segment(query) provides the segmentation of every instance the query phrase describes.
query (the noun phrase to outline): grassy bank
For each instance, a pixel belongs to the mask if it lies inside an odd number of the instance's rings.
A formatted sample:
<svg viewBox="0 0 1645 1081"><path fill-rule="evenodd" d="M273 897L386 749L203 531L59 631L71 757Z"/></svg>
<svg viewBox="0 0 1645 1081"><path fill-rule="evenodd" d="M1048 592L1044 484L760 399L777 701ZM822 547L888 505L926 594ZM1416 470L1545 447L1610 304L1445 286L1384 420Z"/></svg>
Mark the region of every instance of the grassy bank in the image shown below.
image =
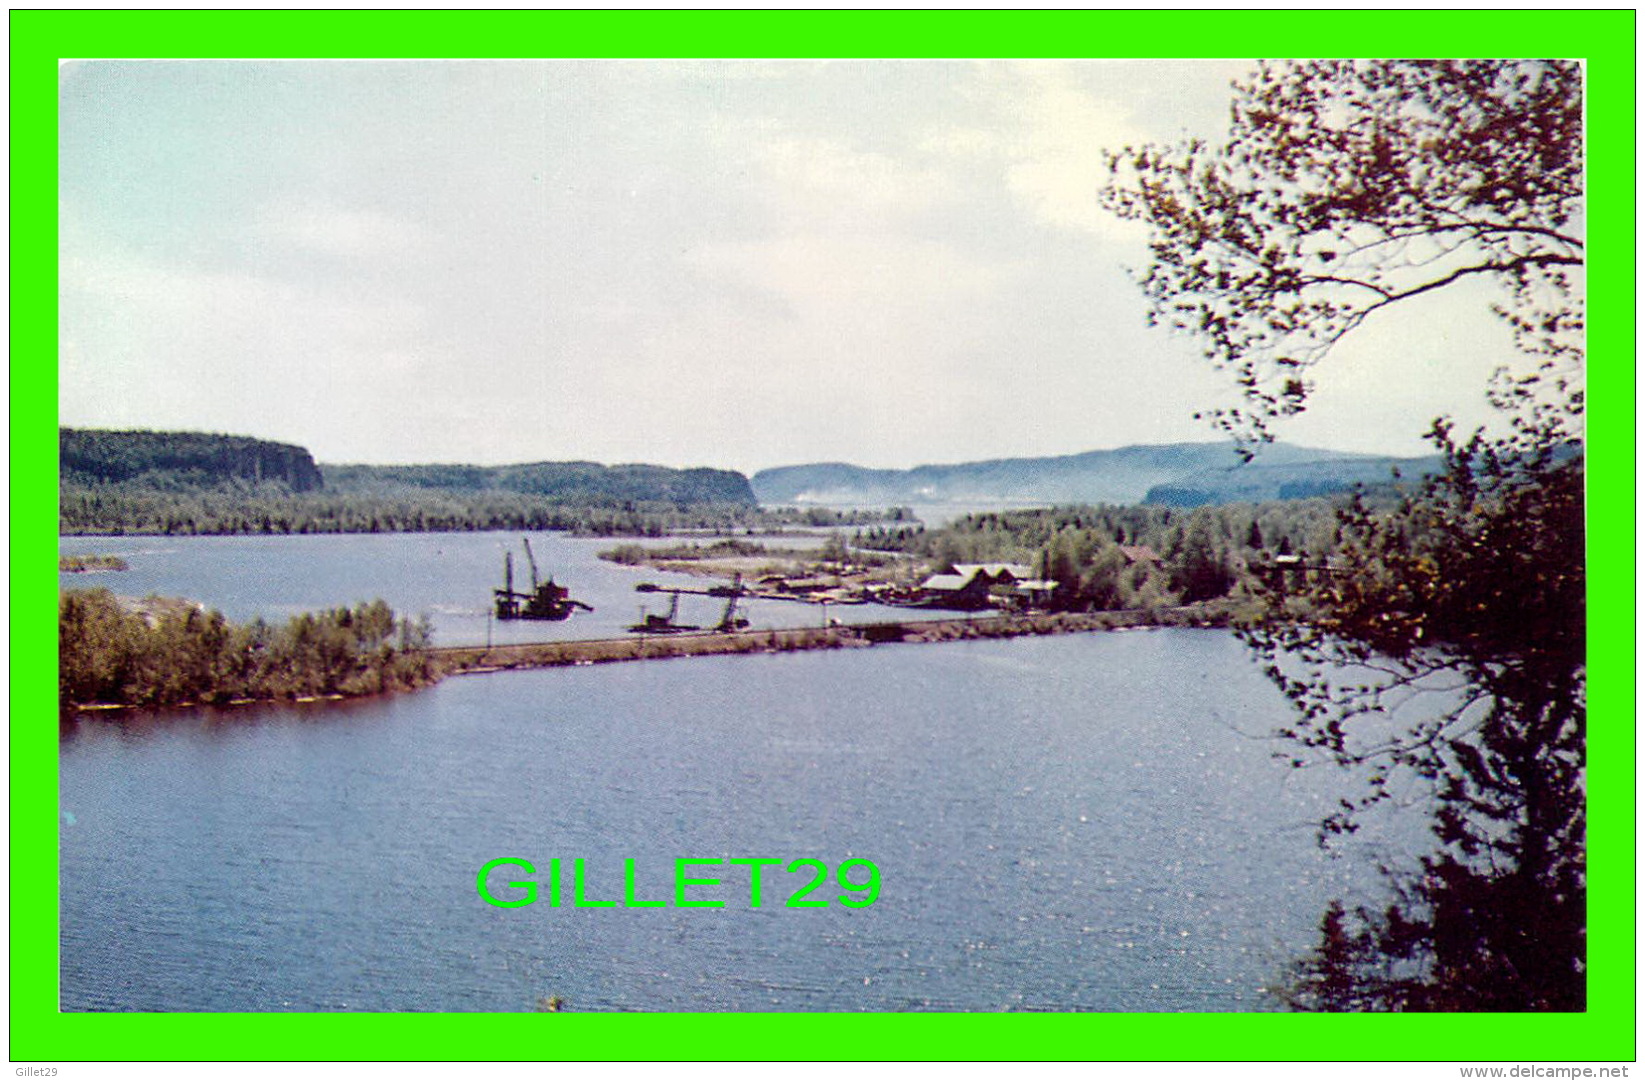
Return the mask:
<svg viewBox="0 0 1645 1081"><path fill-rule="evenodd" d="M815 650L861 648L897 643L912 644L1086 632L1150 626L1208 626L1225 622L1220 613L1208 607L1186 607L1163 610L1036 614L718 633L701 633L481 647L447 647L430 651L436 665L443 674L470 674L521 669L576 666L629 661L737 654L767 654Z"/></svg>

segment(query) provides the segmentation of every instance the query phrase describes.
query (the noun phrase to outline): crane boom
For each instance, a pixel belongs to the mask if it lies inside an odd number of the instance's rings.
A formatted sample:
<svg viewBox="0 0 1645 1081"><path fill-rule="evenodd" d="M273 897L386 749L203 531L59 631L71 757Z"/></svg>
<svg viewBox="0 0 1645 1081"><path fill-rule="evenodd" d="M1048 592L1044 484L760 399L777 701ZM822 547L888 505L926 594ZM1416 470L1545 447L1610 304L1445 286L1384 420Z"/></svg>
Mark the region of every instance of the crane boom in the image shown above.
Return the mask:
<svg viewBox="0 0 1645 1081"><path fill-rule="evenodd" d="M514 589L512 552L504 550L504 587L493 591L495 615L501 620L543 620L558 621L566 619L577 609L593 611L591 606L571 598L566 587L556 585L552 577L543 583L528 537L523 542L531 572L531 592L519 592Z"/></svg>
<svg viewBox="0 0 1645 1081"><path fill-rule="evenodd" d="M537 591L539 585L538 568L529 541L529 537L522 537L522 539L529 564L531 575L531 588L533 592Z"/></svg>

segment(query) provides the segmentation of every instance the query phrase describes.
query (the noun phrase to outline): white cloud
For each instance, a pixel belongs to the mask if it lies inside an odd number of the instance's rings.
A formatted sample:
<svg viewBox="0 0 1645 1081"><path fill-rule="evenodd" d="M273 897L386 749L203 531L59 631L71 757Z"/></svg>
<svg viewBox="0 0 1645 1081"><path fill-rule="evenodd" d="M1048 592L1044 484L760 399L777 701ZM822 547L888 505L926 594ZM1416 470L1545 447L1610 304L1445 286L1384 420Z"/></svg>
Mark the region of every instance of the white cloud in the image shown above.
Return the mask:
<svg viewBox="0 0 1645 1081"><path fill-rule="evenodd" d="M693 252L688 264L711 285L694 305L658 312L644 325L579 325L560 353L559 366L579 376L559 383L554 399L564 415L582 418L588 456L628 457L616 448L644 443L672 448L668 460L738 465L748 468L820 457L904 456L917 461L940 427L959 423L960 411L990 401L1002 383L1006 331L993 311L998 288L1020 271L1012 265L990 266L938 243L874 234L793 233L758 241L712 245ZM526 403L507 403L501 411L528 424Z"/></svg>
<svg viewBox="0 0 1645 1081"><path fill-rule="evenodd" d="M350 425L374 387L414 382L417 375L439 367L420 342L427 337L426 321L416 306L389 295L347 294L304 282L289 282L238 270L206 270L110 249L91 255L67 251L61 260L60 408L64 422L198 428L303 440L325 429Z"/></svg>
<svg viewBox="0 0 1645 1081"><path fill-rule="evenodd" d="M98 133L65 143L62 225L62 402L66 422L239 431L305 443L325 460L517 460L578 457L757 466L832 457L900 464L1211 435L1185 418L1219 387L1190 342L1144 328L1144 299L1114 264L1146 262L1146 252L1096 206L1106 149L1219 130L1231 64L1073 63L718 63L278 67L274 98L266 67L230 64L209 72L231 82L229 98L198 93L198 65L143 65L121 95L87 86L64 105L69 132ZM1348 406L1320 414L1354 422L1406 390L1365 376Z"/></svg>
<svg viewBox="0 0 1645 1081"><path fill-rule="evenodd" d="M916 165L882 153L854 149L836 141L815 137L781 137L762 142L754 151L755 158L783 203L811 210L826 208L836 215L859 215L863 213L917 213L955 197L954 185L946 175L935 169Z"/></svg>
<svg viewBox="0 0 1645 1081"><path fill-rule="evenodd" d="M1133 120L1129 107L1093 94L1079 85L1076 67L1065 63L1025 62L980 65L968 93L990 115L987 127L957 125L934 131L923 144L926 150L997 169L1006 189L1042 223L1127 240L1136 239L1136 230L1101 210L1095 195L1107 172L1105 152L1148 140L1151 134Z"/></svg>
<svg viewBox="0 0 1645 1081"><path fill-rule="evenodd" d="M429 247L430 236L422 227L375 211L343 209L335 206L295 203L283 203L265 206L259 210L250 230L254 238L295 249L299 253L362 261L376 258L414 254Z"/></svg>
<svg viewBox="0 0 1645 1081"><path fill-rule="evenodd" d="M794 233L759 241L708 245L693 253L688 262L705 272L740 286L777 295L799 317L827 326L829 321L858 324L876 319L879 312L906 319L933 302L963 302L994 290L1010 275L1009 267L987 264L943 243L888 234Z"/></svg>

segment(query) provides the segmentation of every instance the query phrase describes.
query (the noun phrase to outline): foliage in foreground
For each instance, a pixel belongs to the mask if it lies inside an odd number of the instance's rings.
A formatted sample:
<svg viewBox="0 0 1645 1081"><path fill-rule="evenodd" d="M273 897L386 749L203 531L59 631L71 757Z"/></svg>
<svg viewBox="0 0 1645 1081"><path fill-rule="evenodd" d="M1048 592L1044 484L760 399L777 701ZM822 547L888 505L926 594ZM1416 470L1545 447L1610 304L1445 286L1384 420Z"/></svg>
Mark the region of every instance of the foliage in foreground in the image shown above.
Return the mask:
<svg viewBox="0 0 1645 1081"><path fill-rule="evenodd" d="M1391 515L1372 516L1355 507L1343 513L1345 543L1357 573L1324 581L1315 589L1319 620L1271 624L1246 633L1299 712L1282 736L1339 764L1371 767L1369 789L1324 822L1325 836L1354 832L1367 809L1390 800L1403 779L1415 778L1433 791L1435 851L1422 859L1418 871L1395 879L1396 900L1379 912L1336 905L1324 915L1320 947L1301 967L1292 1006L1329 1010L1581 1010L1585 1001L1585 623L1581 463L1546 444L1512 456L1478 438L1458 447L1442 427L1435 434L1447 453L1448 470ZM1347 669L1364 673L1365 683L1349 686L1318 673ZM1395 709L1425 702L1414 722L1389 723Z"/></svg>
<svg viewBox="0 0 1645 1081"><path fill-rule="evenodd" d="M1227 142L1133 147L1109 156L1114 181L1101 193L1108 210L1150 226L1152 260L1141 282L1157 321L1197 335L1210 362L1235 374L1245 406L1211 413L1218 425L1241 439L1271 440L1273 421L1300 413L1315 389L1311 377L1336 344L1380 312L1460 283L1487 282L1499 290L1493 309L1512 329L1521 354L1545 358L1549 390L1580 395L1584 321L1582 213L1582 70L1574 61L1452 60L1268 62L1234 88Z"/></svg>
<svg viewBox="0 0 1645 1081"><path fill-rule="evenodd" d="M1584 582L1580 445L1584 389L1582 67L1572 61L1304 61L1266 64L1234 86L1228 141L1134 148L1112 155L1107 207L1151 227L1151 262L1141 282L1157 320L1198 335L1211 362L1234 373L1244 405L1212 415L1223 428L1248 442L1272 439L1271 423L1303 411L1332 347L1378 313L1469 281L1496 287L1494 311L1513 332L1519 356L1501 370L1488 394L1512 434L1457 441L1443 420L1432 431L1447 468L1385 516L1351 505L1341 517L1344 573L1323 575L1252 631L1250 639L1298 713L1282 734L1297 751L1370 768L1369 790L1323 822L1324 836L1354 831L1367 808L1390 801L1392 784L1413 778L1430 786L1434 850L1415 867L1389 870L1396 900L1379 913L1336 903L1324 914L1320 947L1301 967L1291 1005L1326 1010L1581 1010L1586 1002ZM1368 673L1362 683L1331 676L1344 664ZM1312 618L1293 619L1299 598Z"/></svg>
<svg viewBox="0 0 1645 1081"><path fill-rule="evenodd" d="M103 590L67 590L60 594L59 655L60 708L105 704L158 707L328 695L369 695L423 686L438 678L426 652L429 641L428 622L398 618L382 600L295 617L279 628L258 620L246 625L231 625L219 611L205 611L188 602L150 600L136 612Z"/></svg>

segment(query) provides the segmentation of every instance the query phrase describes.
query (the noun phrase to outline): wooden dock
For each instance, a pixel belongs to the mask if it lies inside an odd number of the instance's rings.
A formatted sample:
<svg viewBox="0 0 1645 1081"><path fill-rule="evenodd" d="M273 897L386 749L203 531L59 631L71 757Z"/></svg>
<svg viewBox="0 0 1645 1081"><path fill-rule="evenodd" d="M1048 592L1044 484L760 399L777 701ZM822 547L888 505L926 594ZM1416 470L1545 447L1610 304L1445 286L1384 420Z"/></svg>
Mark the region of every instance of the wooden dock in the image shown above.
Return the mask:
<svg viewBox="0 0 1645 1081"><path fill-rule="evenodd" d="M922 643L1086 632L1159 625L1188 626L1212 622L1198 609L1179 608L1160 611L1125 611L982 616L970 618L898 621L823 627L725 632L692 632L664 635L636 635L620 638L466 647L443 647L429 650L444 675L476 674L521 669L580 666L627 661L738 654L769 654L812 650L858 648L897 643Z"/></svg>

